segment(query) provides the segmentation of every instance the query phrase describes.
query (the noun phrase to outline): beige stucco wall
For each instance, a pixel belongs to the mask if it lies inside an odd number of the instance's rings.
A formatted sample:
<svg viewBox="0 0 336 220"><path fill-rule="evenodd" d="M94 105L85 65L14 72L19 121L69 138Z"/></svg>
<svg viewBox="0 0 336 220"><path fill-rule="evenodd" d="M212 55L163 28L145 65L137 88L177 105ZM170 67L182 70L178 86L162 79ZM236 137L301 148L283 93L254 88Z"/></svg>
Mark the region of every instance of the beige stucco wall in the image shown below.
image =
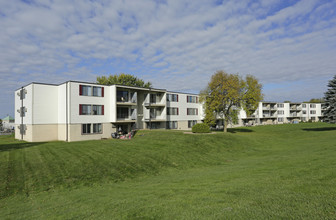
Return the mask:
<svg viewBox="0 0 336 220"><path fill-rule="evenodd" d="M82 125L80 124L73 124L69 125L69 141L75 141L94 140L99 140L103 138L111 138L111 133L116 131L116 128L112 128L112 124L110 123L102 123L102 133L100 134L82 134Z"/></svg>
<svg viewBox="0 0 336 220"><path fill-rule="evenodd" d="M58 140L62 141L66 141L66 125L64 124L58 124Z"/></svg>
<svg viewBox="0 0 336 220"><path fill-rule="evenodd" d="M66 124L44 124L42 125L26 125L27 128L26 133L23 137L24 141L32 142L55 141L59 140L62 141L66 141ZM82 134L81 128L82 128L81 124L74 124L68 125L68 129L69 133L68 137L68 141L73 141L94 140L98 140L104 138L111 138L111 133L116 131L116 128L112 128L112 123L102 123L102 134ZM15 129L15 138L21 140L21 135L19 129Z"/></svg>
<svg viewBox="0 0 336 220"><path fill-rule="evenodd" d="M178 123L177 128L179 130L191 130L191 128L188 128L188 120L179 120L181 121L177 121L177 125ZM197 123L202 123L202 122L201 120L197 120Z"/></svg>
<svg viewBox="0 0 336 220"><path fill-rule="evenodd" d="M24 136L23 134L23 140L30 142L34 142L53 141L58 140L58 125L56 124L45 124L41 125L26 125L26 131ZM15 129L15 138L21 140L21 136L19 128Z"/></svg>

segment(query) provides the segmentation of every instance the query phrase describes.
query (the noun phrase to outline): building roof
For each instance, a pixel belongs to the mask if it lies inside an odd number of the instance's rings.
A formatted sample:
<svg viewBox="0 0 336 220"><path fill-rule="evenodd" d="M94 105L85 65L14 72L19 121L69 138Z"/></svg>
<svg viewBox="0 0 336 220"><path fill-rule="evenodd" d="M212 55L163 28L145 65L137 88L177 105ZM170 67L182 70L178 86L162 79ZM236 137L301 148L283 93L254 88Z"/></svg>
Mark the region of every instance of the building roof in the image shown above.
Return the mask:
<svg viewBox="0 0 336 220"><path fill-rule="evenodd" d="M14 121L14 118L10 116L8 116L2 119L4 121Z"/></svg>

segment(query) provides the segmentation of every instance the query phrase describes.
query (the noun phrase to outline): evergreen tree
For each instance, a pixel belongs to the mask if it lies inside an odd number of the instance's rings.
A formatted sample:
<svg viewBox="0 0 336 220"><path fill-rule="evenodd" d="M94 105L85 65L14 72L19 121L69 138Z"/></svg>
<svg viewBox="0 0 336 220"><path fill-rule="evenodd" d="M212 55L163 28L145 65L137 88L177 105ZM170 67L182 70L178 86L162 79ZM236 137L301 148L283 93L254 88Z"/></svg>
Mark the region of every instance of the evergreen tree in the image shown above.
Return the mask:
<svg viewBox="0 0 336 220"><path fill-rule="evenodd" d="M324 111L323 113L324 117L324 121L330 123L336 123L336 74L333 79L329 81L328 86L329 88L325 94L324 99L325 102L322 104Z"/></svg>

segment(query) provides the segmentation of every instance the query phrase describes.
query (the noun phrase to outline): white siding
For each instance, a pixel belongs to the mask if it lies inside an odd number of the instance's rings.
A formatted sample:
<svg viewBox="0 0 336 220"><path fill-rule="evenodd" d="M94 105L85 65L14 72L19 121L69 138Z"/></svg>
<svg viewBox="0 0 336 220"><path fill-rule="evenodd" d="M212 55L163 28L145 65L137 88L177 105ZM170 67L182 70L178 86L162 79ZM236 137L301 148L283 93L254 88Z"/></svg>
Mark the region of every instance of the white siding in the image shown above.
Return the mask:
<svg viewBox="0 0 336 220"><path fill-rule="evenodd" d="M37 84L33 84L33 111L32 124L57 124L58 122L58 86L49 85Z"/></svg>
<svg viewBox="0 0 336 220"><path fill-rule="evenodd" d="M73 124L80 123L99 123L108 122L110 118L109 117L110 106L109 101L109 92L106 85L105 87L104 85L104 97L84 96L80 96L79 93L79 85L87 85L92 86L92 84L88 84L82 83L72 82L69 89L70 91L70 103L71 101L70 110L70 124L75 123ZM104 115L79 115L79 105L81 104L103 105L104 105Z"/></svg>
<svg viewBox="0 0 336 220"><path fill-rule="evenodd" d="M195 96L200 97L197 95L179 93L167 92L167 94L178 94L178 102L167 101L166 106L169 107L174 108L178 108L179 110L179 115L167 115L167 121L176 121L195 120L202 120L203 118L203 111L202 104L200 103L188 103L187 100L187 96ZM197 108L198 110L198 115L187 115L187 108Z"/></svg>
<svg viewBox="0 0 336 220"><path fill-rule="evenodd" d="M63 84L58 86L58 123L63 124L67 123L66 122L66 99L67 101L66 94L66 86L69 84L65 83ZM69 104L69 99L68 102Z"/></svg>
<svg viewBox="0 0 336 220"><path fill-rule="evenodd" d="M110 120L108 121L115 122L117 121L117 107L116 103L117 97L117 89L115 85L111 86L110 85L109 91L110 89L109 93L110 109Z"/></svg>

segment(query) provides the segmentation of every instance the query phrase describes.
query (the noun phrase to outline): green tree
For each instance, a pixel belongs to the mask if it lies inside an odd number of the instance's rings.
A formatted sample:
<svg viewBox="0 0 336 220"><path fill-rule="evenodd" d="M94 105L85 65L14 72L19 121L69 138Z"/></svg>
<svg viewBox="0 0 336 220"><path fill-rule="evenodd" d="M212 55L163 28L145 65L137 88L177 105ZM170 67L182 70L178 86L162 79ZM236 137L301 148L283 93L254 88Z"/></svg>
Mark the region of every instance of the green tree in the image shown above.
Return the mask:
<svg viewBox="0 0 336 220"><path fill-rule="evenodd" d="M304 103L323 103L324 101L324 99L322 98L313 98L311 99L310 100L310 101Z"/></svg>
<svg viewBox="0 0 336 220"><path fill-rule="evenodd" d="M323 102L322 107L324 110L324 114L323 112L324 117L324 121L330 123L336 123L336 74L333 79L329 81L328 86L329 88L325 94L324 99L324 104Z"/></svg>
<svg viewBox="0 0 336 220"><path fill-rule="evenodd" d="M149 88L153 85L149 82L146 82L146 84L143 80L136 77L134 75L121 73L122 74L109 75L108 77L106 76L98 76L97 78L97 82L98 84L107 85L112 85L116 84L120 85L131 86L147 88Z"/></svg>
<svg viewBox="0 0 336 220"><path fill-rule="evenodd" d="M259 103L263 98L262 90L262 86L254 76L248 75L244 79L237 74L229 74L221 70L215 73L211 78L206 89L201 92L201 99L204 103L205 111L205 117L204 122L209 125L214 125L218 117L224 120L224 132L227 132L227 126L229 122L236 121L239 111L241 108L246 111L247 115L251 115L257 108Z"/></svg>

